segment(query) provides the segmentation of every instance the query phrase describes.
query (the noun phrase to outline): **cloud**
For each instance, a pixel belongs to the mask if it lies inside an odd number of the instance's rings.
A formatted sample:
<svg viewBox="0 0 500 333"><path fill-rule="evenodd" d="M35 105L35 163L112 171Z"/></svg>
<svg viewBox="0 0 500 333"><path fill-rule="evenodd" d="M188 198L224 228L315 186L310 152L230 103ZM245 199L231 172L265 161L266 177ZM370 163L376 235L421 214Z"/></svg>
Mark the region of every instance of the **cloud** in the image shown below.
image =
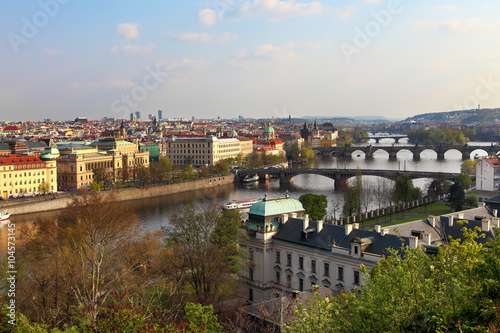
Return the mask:
<svg viewBox="0 0 500 333"><path fill-rule="evenodd" d="M344 8L335 8L333 9L334 15L340 18L346 18L350 17L357 7L355 5L351 5Z"/></svg>
<svg viewBox="0 0 500 333"><path fill-rule="evenodd" d="M412 26L417 29L422 31L439 30L446 32L455 33L463 33L492 31L500 26L500 22L490 23L482 23L481 18L473 18L465 20L452 20L443 23L439 22L431 21L415 21Z"/></svg>
<svg viewBox="0 0 500 333"><path fill-rule="evenodd" d="M365 3L372 4L379 4L383 1L379 0L365 0Z"/></svg>
<svg viewBox="0 0 500 333"><path fill-rule="evenodd" d="M63 53L59 50L55 49L45 48L43 51L46 55L54 57L52 56L58 56L62 54Z"/></svg>
<svg viewBox="0 0 500 333"><path fill-rule="evenodd" d="M138 27L141 26L137 23L122 23L117 25L116 30L117 33L127 38L136 38L139 36Z"/></svg>
<svg viewBox="0 0 500 333"><path fill-rule="evenodd" d="M168 35L177 40L191 42L228 42L236 40L237 35L232 33L212 34L207 33L189 32L182 33L178 34L170 32L167 32L167 36Z"/></svg>
<svg viewBox="0 0 500 333"><path fill-rule="evenodd" d="M432 8L442 10L449 11L454 11L458 8L456 6L452 5L443 5L439 6L436 6Z"/></svg>
<svg viewBox="0 0 500 333"><path fill-rule="evenodd" d="M86 90L89 91L93 90L106 89L110 90L115 89L129 89L137 84L131 81L126 81L115 79L111 79L113 80L109 80L101 82L81 83L74 81L66 83L65 89L68 91Z"/></svg>
<svg viewBox="0 0 500 333"><path fill-rule="evenodd" d="M112 53L135 54L142 55L147 55L151 53L155 47L155 44L151 43L148 44L143 46L137 45L127 45L119 47L118 46L114 46L110 51Z"/></svg>
<svg viewBox="0 0 500 333"><path fill-rule="evenodd" d="M209 26L215 24L217 17L216 13L214 10L206 8L199 11L197 21L198 19L198 23Z"/></svg>

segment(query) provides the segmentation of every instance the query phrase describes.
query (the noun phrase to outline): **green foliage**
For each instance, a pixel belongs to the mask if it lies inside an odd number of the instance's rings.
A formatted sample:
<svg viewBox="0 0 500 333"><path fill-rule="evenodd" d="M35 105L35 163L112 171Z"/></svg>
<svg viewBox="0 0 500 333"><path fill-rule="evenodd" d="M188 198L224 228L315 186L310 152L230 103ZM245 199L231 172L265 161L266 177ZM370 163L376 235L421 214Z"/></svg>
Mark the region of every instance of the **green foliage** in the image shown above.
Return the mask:
<svg viewBox="0 0 500 333"><path fill-rule="evenodd" d="M461 165L461 169L460 169L462 174L475 175L476 171L476 164L480 161L478 160L471 160L470 159L463 161Z"/></svg>
<svg viewBox="0 0 500 333"><path fill-rule="evenodd" d="M293 159L297 160L300 156L300 151L299 147L297 143L296 143L292 145L291 150L291 155Z"/></svg>
<svg viewBox="0 0 500 333"><path fill-rule="evenodd" d="M46 182L44 181L46 180L42 180L42 181L39 186L38 189L39 192L44 193L44 194L49 192L50 190L50 185Z"/></svg>
<svg viewBox="0 0 500 333"><path fill-rule="evenodd" d="M442 195L448 192L448 185L444 176L445 175L440 175L436 178L431 180L427 185L427 195L430 196L435 196Z"/></svg>
<svg viewBox="0 0 500 333"><path fill-rule="evenodd" d="M476 206L478 202L478 200L477 196L473 195L470 195L466 197L466 204L471 207L474 206Z"/></svg>
<svg viewBox="0 0 500 333"><path fill-rule="evenodd" d="M454 130L447 128L438 128L440 129L418 130L414 130L410 129L407 133L410 142L414 143L423 144L438 144L442 143L451 144L463 144L471 140L466 135L471 135L471 131Z"/></svg>
<svg viewBox="0 0 500 333"><path fill-rule="evenodd" d="M198 173L194 170L194 167L190 164L189 164L184 168L182 170L182 179L184 180L195 179L198 177Z"/></svg>
<svg viewBox="0 0 500 333"><path fill-rule="evenodd" d="M305 210L305 213L308 214L311 219L317 221L323 219L327 212L327 206L328 204L326 195L318 195L310 193L300 195L299 200L302 204Z"/></svg>
<svg viewBox="0 0 500 333"><path fill-rule="evenodd" d="M443 246L436 256L427 255L422 249L405 248L402 253L391 250L391 255L377 264L370 273L362 266L366 283L354 293L343 293L337 297L320 299L317 295L313 301L309 301L307 310L302 306L296 311L297 319L287 328L288 332L464 332L474 331L479 332L497 332L500 324L500 265L498 259L500 252L500 244L497 240L487 246L483 246L475 241L477 231L464 229L465 241L450 240L448 247Z"/></svg>
<svg viewBox="0 0 500 333"><path fill-rule="evenodd" d="M409 176L405 175L403 176L397 176L395 184L394 197L395 201L400 202L411 202L409 201L420 199L422 195L421 190L418 188L414 187L412 179Z"/></svg>
<svg viewBox="0 0 500 333"><path fill-rule="evenodd" d="M189 322L190 332L211 333L222 332L222 327L218 322L217 315L214 314L212 305L204 306L200 304L188 303L185 308L186 318Z"/></svg>
<svg viewBox="0 0 500 333"><path fill-rule="evenodd" d="M356 188L353 188L347 187L344 192L344 199L342 209L343 216L346 217L355 215L357 213L360 206L359 203L360 198Z"/></svg>
<svg viewBox="0 0 500 333"><path fill-rule="evenodd" d="M314 151L313 149L309 147L303 146L300 150L300 157L304 159L313 159L314 157Z"/></svg>

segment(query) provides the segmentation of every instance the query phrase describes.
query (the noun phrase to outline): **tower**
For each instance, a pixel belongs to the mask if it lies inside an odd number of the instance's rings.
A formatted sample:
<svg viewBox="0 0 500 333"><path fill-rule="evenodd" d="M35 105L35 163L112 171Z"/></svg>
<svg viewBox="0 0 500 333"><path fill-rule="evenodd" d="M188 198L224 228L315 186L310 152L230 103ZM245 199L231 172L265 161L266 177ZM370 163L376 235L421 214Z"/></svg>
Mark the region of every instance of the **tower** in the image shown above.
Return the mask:
<svg viewBox="0 0 500 333"><path fill-rule="evenodd" d="M162 110L160 110L162 109L158 110L158 118L157 116L158 120L161 120L163 118L162 115Z"/></svg>

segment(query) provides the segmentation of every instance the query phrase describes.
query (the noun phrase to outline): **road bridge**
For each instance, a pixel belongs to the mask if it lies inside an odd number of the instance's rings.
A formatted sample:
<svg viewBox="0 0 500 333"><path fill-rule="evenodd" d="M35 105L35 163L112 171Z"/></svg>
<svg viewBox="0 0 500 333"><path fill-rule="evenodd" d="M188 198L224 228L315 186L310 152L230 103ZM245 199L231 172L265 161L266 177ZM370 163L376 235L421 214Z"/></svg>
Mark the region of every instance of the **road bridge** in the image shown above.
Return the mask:
<svg viewBox="0 0 500 333"><path fill-rule="evenodd" d="M358 169L344 169L322 168L262 168L258 169L241 169L235 170L234 182L241 182L247 176L257 174L262 178L267 175L275 178L279 178L281 183L288 183L293 182L293 177L304 174L312 174L324 176L334 180L335 184L334 186L335 190L342 190L348 183L349 178L355 177ZM444 175L447 180L454 181L459 174L459 173L422 172L418 171L377 170L362 169L361 172L363 176L377 176L395 180L398 176L407 175L412 179L425 178L436 178Z"/></svg>
<svg viewBox="0 0 500 333"><path fill-rule="evenodd" d="M356 138L355 141L360 142L364 140L370 139L374 139L376 143L379 143L381 139L394 139L396 143L400 143L400 139L408 138L408 136L404 134L389 134L383 135L385 134L381 134L379 135L369 135L368 137L362 138Z"/></svg>
<svg viewBox="0 0 500 333"><path fill-rule="evenodd" d="M442 144L428 144L388 145L378 145L374 146L370 145L354 145L330 147L320 148L316 149L317 152L327 156L337 156L347 158L351 158L354 152L363 152L366 158L373 158L373 154L378 150L386 151L389 155L389 159L396 159L397 153L403 150L410 151L413 155L413 159L418 160L420 159L422 151L427 150L431 150L437 153L437 160L443 160L445 153L451 150L459 151L462 155L462 160L466 160L470 158L470 154L475 150L483 150L490 156L495 156L500 150L500 144L492 144L488 146L478 146L465 143L464 145Z"/></svg>

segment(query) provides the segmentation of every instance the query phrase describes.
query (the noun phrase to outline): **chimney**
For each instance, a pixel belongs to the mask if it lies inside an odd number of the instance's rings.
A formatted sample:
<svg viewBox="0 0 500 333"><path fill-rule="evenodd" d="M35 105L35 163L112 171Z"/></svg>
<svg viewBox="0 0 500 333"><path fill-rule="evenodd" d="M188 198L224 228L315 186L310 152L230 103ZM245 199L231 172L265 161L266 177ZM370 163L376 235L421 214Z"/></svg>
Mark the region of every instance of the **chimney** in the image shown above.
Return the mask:
<svg viewBox="0 0 500 333"><path fill-rule="evenodd" d="M500 228L500 220L499 218L495 218L493 219L492 220L492 226L496 228Z"/></svg>
<svg viewBox="0 0 500 333"><path fill-rule="evenodd" d="M389 233L389 229L387 228L382 228L381 231L381 235L384 236Z"/></svg>
<svg viewBox="0 0 500 333"><path fill-rule="evenodd" d="M422 238L424 243L430 245L431 243L431 234L429 233L422 233Z"/></svg>
<svg viewBox="0 0 500 333"><path fill-rule="evenodd" d="M437 227L436 226L435 216L430 215L428 218L428 221L433 228Z"/></svg>
<svg viewBox="0 0 500 333"><path fill-rule="evenodd" d="M374 228L377 233L381 233L381 225L375 225L375 227Z"/></svg>
<svg viewBox="0 0 500 333"><path fill-rule="evenodd" d="M290 216L292 218L296 218L297 217L297 213L291 213Z"/></svg>
<svg viewBox="0 0 500 333"><path fill-rule="evenodd" d="M321 230L323 229L323 220L319 220L317 223L317 231L318 233L322 231Z"/></svg>
<svg viewBox="0 0 500 333"><path fill-rule="evenodd" d="M304 215L303 224L303 230L306 230L309 226L309 215L307 214Z"/></svg>
<svg viewBox="0 0 500 333"><path fill-rule="evenodd" d="M453 217L451 216L446 216L448 219L448 223L451 228L453 225Z"/></svg>
<svg viewBox="0 0 500 333"><path fill-rule="evenodd" d="M491 221L488 219L489 220L482 221L482 231L487 232L491 231L490 230L491 225Z"/></svg>
<svg viewBox="0 0 500 333"><path fill-rule="evenodd" d="M288 220L288 216L290 215L286 214L282 214L282 223L285 224Z"/></svg>
<svg viewBox="0 0 500 333"><path fill-rule="evenodd" d="M352 224L346 224L345 227L345 234L346 236L350 234L352 230L353 227Z"/></svg>
<svg viewBox="0 0 500 333"><path fill-rule="evenodd" d="M292 293L292 297L294 300L298 300L300 297L300 291L296 290L295 289Z"/></svg>
<svg viewBox="0 0 500 333"><path fill-rule="evenodd" d="M353 223L353 229L359 229L359 223Z"/></svg>
<svg viewBox="0 0 500 333"><path fill-rule="evenodd" d="M492 212L494 217L497 217L498 216L497 212L498 214L498 210L497 209L493 209L493 211Z"/></svg>
<svg viewBox="0 0 500 333"><path fill-rule="evenodd" d="M409 239L409 243L411 248L416 249L418 245L418 238L414 236L410 236Z"/></svg>
<svg viewBox="0 0 500 333"><path fill-rule="evenodd" d="M457 218L459 219L463 219L464 218L464 214L463 213L459 213L458 215L457 213Z"/></svg>

